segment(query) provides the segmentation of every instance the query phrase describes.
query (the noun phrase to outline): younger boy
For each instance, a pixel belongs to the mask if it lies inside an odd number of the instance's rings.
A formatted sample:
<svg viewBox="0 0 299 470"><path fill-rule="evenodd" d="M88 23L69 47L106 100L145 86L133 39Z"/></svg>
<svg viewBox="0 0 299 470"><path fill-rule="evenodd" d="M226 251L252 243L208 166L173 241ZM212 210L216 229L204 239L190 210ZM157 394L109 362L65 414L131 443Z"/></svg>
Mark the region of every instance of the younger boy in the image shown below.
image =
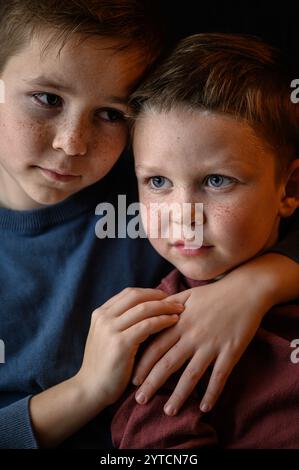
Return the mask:
<svg viewBox="0 0 299 470"><path fill-rule="evenodd" d="M220 34L199 34L183 40L160 68L133 96L132 102L137 110L133 145L140 200L146 207L143 217L147 228L152 226L152 204L189 203L193 210L196 203L203 203L203 220L196 220L194 209L191 221L182 218L181 214L170 212L169 236L155 238L149 229L148 236L154 248L177 268L164 279L159 287L170 295L194 286L215 281L249 259L266 251L278 241L280 220L291 216L299 205L299 108L290 101L290 81L275 51L255 38ZM195 388L192 396L178 416L168 417L161 410L173 388L173 379L145 406L135 406L134 391L130 390L121 402L112 422L112 432L115 445L121 448L186 448L216 445L239 448L299 448L298 366L291 361L291 341L299 336L299 305L291 304L274 308L265 318L255 337L229 379L224 392L213 412L204 417L198 406L202 388ZM203 246L192 246L183 229L201 229L203 224ZM181 237L173 235L178 226ZM193 325L189 325L191 338Z"/></svg>

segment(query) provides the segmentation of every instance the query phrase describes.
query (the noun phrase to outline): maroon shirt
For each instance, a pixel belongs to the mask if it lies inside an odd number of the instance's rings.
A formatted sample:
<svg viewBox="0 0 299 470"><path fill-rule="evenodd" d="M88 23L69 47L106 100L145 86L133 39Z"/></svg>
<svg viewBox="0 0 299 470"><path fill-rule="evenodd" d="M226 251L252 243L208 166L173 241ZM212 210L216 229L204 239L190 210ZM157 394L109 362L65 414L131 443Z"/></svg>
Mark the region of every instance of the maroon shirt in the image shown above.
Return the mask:
<svg viewBox="0 0 299 470"><path fill-rule="evenodd" d="M208 380L209 374L205 376L177 416L169 417L164 414L163 407L180 377L180 373L175 374L167 382L146 405L137 405L134 396L137 387L130 386L121 400L116 404L114 417L112 423L112 436L114 444L117 448L132 448L181 449L217 446L224 448L299 448L299 365L291 362L290 355L293 350L290 346L291 341L299 337L299 304L277 305L265 317L254 338L233 371L217 404L210 413L204 414L199 410L199 404ZM162 282L159 287L170 295L202 283L186 279L175 269Z"/></svg>

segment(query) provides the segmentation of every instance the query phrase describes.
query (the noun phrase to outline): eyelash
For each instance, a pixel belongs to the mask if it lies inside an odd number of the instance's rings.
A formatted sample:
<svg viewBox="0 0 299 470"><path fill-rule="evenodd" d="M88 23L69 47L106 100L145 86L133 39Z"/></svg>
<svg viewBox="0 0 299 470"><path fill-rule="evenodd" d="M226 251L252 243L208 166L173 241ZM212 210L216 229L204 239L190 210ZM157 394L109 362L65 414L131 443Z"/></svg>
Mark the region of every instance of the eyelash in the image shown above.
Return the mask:
<svg viewBox="0 0 299 470"><path fill-rule="evenodd" d="M44 93L34 93L32 96L34 100L34 102L38 104L38 106L48 110L54 110L58 109L62 106L63 102L62 98L55 94L42 92ZM126 119L125 113L119 110L118 110L111 108L101 108L96 114L100 119L104 119L107 122L114 124L125 121ZM53 97L58 99L58 104L48 104L48 105L44 103L39 99L42 97ZM106 114L112 113L117 116L115 120L115 118L109 119L105 119L99 115L102 113L108 113Z"/></svg>
<svg viewBox="0 0 299 470"><path fill-rule="evenodd" d="M215 190L220 190L224 188L230 187L233 184L238 182L239 181L235 178L234 178L219 174L213 174L206 176L203 182L208 188L212 188ZM158 192L164 189L170 189L168 188L155 188L152 184L153 180L156 178L162 178L165 180L170 181L168 178L158 175L157 176L145 178L143 183L150 187L151 191L156 191ZM230 181L229 184L223 185L219 187L215 186L210 186L206 183L210 180L208 179L214 178L216 177L228 180Z"/></svg>
<svg viewBox="0 0 299 470"><path fill-rule="evenodd" d="M213 187L211 188L218 190L216 189L221 189L225 188L229 186L231 186L232 183L236 183L237 181L236 179L231 177L219 174L210 174L212 175L208 175L204 180L204 181L206 184L208 180L214 177L214 178L216 177L228 180L230 181L230 183L226 185L221 186L221 187L214 186L210 186L206 185L210 188Z"/></svg>
<svg viewBox="0 0 299 470"><path fill-rule="evenodd" d="M57 95L49 93L34 93L32 96L34 100L39 106L49 109L55 109L61 106L62 102L62 99ZM54 105L48 104L48 105L42 102L40 99L40 98L44 96L49 97L53 97L58 98L60 104L58 105L60 106Z"/></svg>
<svg viewBox="0 0 299 470"><path fill-rule="evenodd" d="M147 183L153 191L159 191L164 188L155 188L152 184L154 179L156 178L160 178L169 181L171 181L167 179L169 178L164 177L159 175L159 177L157 174L157 176L146 178ZM169 189L168 187L167 189Z"/></svg>
<svg viewBox="0 0 299 470"><path fill-rule="evenodd" d="M112 113L116 115L117 115L117 117L114 121L114 119L105 119L105 121L107 121L111 123L112 124L120 122L126 121L126 117L124 112L111 108L102 108L98 114L103 113ZM102 119L104 118L99 117Z"/></svg>

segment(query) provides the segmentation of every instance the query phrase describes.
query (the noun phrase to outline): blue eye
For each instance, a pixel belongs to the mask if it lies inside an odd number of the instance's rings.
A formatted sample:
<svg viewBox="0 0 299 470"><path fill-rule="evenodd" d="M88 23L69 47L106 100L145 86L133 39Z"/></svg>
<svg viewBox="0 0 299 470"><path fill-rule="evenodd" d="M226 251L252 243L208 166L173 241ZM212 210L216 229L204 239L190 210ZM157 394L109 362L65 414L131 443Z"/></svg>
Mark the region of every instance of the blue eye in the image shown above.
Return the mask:
<svg viewBox="0 0 299 470"><path fill-rule="evenodd" d="M168 189L171 185L171 181L166 178L162 176L157 176L149 178L150 186L154 189Z"/></svg>
<svg viewBox="0 0 299 470"><path fill-rule="evenodd" d="M234 182L234 179L232 178L221 175L215 174L216 175L211 175L206 178L206 182L208 187L217 188L222 188L228 186Z"/></svg>
<svg viewBox="0 0 299 470"><path fill-rule="evenodd" d="M62 102L62 100L58 95L47 93L37 93L33 95L34 98L40 105L48 107L53 107L55 108L61 106Z"/></svg>

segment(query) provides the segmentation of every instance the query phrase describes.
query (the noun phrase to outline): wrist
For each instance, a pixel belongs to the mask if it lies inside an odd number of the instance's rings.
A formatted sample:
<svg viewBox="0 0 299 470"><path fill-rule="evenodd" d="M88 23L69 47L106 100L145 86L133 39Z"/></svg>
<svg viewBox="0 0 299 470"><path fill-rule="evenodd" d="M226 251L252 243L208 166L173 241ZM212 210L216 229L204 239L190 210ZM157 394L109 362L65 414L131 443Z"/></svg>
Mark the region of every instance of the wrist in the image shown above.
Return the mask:
<svg viewBox="0 0 299 470"><path fill-rule="evenodd" d="M103 391L99 390L99 387L92 384L84 377L84 374L81 375L80 371L74 376L69 380L72 381L72 385L76 391L76 400L80 403L80 407L84 407L86 411L91 415L91 417L95 416L99 413L110 404L107 397Z"/></svg>
<svg viewBox="0 0 299 470"><path fill-rule="evenodd" d="M278 274L275 264L276 260L271 253L252 259L230 272L228 276L234 277L239 286L239 292L241 293L245 289L252 293L252 302L257 302L259 306L259 311L267 311L277 303L281 302L279 295L280 283L281 274Z"/></svg>
<svg viewBox="0 0 299 470"><path fill-rule="evenodd" d="M102 410L101 406L96 406L96 403L91 401L81 382L77 377L73 377L50 388L32 397L29 404L29 411L33 430L40 447L42 448L55 447L77 431L94 417Z"/></svg>
<svg viewBox="0 0 299 470"><path fill-rule="evenodd" d="M262 289L270 307L274 305L287 302L291 300L296 300L299 296L299 264L285 255L274 253L267 253L256 258L247 263L252 276L256 277L255 284L257 287Z"/></svg>

